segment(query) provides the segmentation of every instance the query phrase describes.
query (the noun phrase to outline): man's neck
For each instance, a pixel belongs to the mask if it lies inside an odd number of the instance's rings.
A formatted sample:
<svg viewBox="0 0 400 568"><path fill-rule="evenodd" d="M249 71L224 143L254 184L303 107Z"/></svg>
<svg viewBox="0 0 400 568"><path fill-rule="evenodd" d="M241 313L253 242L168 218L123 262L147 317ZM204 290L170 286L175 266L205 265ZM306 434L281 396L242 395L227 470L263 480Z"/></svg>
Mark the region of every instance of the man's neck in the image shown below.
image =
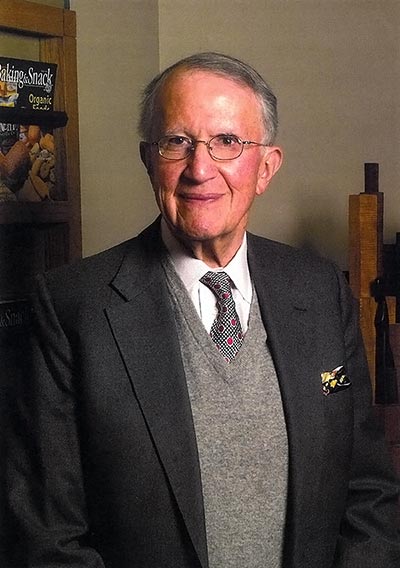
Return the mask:
<svg viewBox="0 0 400 568"><path fill-rule="evenodd" d="M223 236L216 239L198 241L186 238L180 235L174 234L163 219L162 223L164 235L167 232L181 244L190 256L202 261L211 268L216 268L225 267L233 259L243 242L245 232L232 238L231 235Z"/></svg>

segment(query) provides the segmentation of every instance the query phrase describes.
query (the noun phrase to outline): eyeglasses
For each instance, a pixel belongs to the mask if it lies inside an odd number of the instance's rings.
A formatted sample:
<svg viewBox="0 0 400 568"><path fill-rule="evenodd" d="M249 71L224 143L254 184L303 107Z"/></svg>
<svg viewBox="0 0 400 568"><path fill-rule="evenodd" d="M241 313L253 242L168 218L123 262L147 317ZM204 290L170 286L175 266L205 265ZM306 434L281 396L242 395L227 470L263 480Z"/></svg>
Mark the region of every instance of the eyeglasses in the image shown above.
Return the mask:
<svg viewBox="0 0 400 568"><path fill-rule="evenodd" d="M168 160L181 160L187 158L194 151L197 144L201 143L205 145L211 158L215 160L232 160L238 158L242 153L245 146L268 146L268 144L259 143L251 141L244 141L234 135L220 134L213 137L208 141L200 140L194 140L185 136L171 135L165 136L150 144L157 146L159 154L164 158Z"/></svg>

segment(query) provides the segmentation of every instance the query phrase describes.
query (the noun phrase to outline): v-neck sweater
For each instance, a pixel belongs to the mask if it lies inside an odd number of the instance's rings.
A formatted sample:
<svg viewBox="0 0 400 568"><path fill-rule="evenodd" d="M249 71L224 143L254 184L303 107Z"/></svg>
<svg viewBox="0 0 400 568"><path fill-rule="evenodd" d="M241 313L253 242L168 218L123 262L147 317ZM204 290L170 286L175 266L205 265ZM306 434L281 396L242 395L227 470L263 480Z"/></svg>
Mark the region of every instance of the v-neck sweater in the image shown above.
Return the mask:
<svg viewBox="0 0 400 568"><path fill-rule="evenodd" d="M285 421L278 380L266 340L266 335L255 291L253 295L248 330L238 355L229 364L224 360L205 329L184 286L171 263L166 262L164 266L174 308L177 328L195 428L201 474L209 561L210 568L281 568L286 512L288 467L288 447Z"/></svg>

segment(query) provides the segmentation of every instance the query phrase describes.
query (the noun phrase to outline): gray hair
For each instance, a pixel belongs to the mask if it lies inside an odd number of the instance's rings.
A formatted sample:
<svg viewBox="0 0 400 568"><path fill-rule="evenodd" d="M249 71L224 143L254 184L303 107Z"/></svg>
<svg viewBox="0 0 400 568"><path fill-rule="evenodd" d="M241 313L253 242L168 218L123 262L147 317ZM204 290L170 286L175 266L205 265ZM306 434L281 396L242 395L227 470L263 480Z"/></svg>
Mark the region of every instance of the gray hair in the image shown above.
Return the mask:
<svg viewBox="0 0 400 568"><path fill-rule="evenodd" d="M151 142L154 120L157 113L157 99L161 89L167 78L177 69L207 71L230 79L240 84L248 87L254 92L260 103L266 135L265 143L270 145L274 142L277 132L278 124L277 101L275 95L258 72L247 64L233 57L223 54L212 52L205 52L192 55L177 62L156 76L147 86L143 92L140 108L139 131L144 140Z"/></svg>

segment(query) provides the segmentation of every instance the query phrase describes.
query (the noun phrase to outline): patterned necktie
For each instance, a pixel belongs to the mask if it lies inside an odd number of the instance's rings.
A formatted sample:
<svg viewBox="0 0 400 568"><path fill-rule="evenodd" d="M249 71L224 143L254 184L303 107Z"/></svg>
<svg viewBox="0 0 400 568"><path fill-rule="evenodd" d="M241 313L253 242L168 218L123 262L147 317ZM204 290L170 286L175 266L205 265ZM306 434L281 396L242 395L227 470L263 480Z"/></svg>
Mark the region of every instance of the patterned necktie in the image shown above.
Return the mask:
<svg viewBox="0 0 400 568"><path fill-rule="evenodd" d="M234 302L229 276L224 272L213 272L209 271L199 280L205 285L216 295L218 310L218 314L212 325L210 332L210 336L225 359L229 362L236 356L243 342L243 335L241 326Z"/></svg>

